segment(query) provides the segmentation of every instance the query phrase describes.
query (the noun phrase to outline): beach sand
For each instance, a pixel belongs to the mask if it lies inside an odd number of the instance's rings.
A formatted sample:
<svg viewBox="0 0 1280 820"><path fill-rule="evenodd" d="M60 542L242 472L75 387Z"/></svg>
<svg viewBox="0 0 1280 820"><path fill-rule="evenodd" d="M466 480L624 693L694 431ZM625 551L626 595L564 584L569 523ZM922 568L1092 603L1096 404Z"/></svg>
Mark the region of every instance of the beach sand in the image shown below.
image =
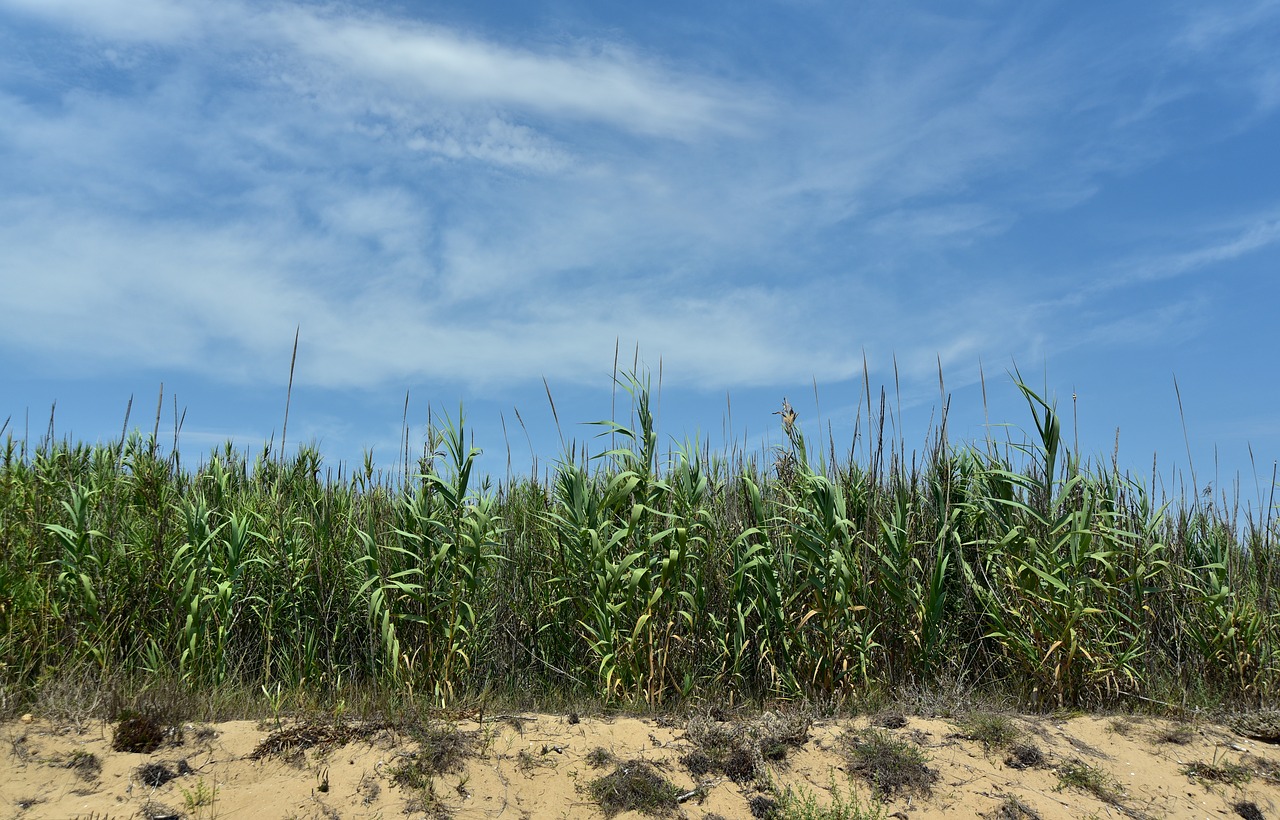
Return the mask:
<svg viewBox="0 0 1280 820"><path fill-rule="evenodd" d="M0 809L7 817L36 818L389 818L404 817L511 818L593 818L607 816L592 792L591 782L611 774L651 770L671 783L677 798L665 804L666 816L744 818L762 814L788 788L827 804L833 782L843 793L852 789L864 807L881 806L881 816L899 818L969 817L1008 818L1156 817L1189 818L1280 817L1280 747L1210 722L1183 722L1145 717L1003 715L994 719L1005 735L999 747L983 746L970 724L930 718L880 719L877 738L921 751L932 774L891 794L875 791L849 750L851 737L871 738L873 718L812 720L793 715L661 717L609 717L527 713L433 721L427 726L281 721L186 724L165 732L160 746L149 753L112 750L117 725L98 721L74 725L32 715L3 724L0 754ZM722 759L735 741L741 744L735 768ZM778 742L777 726L800 734ZM752 770L750 761L764 758L765 770ZM617 817L644 816L627 810Z"/></svg>

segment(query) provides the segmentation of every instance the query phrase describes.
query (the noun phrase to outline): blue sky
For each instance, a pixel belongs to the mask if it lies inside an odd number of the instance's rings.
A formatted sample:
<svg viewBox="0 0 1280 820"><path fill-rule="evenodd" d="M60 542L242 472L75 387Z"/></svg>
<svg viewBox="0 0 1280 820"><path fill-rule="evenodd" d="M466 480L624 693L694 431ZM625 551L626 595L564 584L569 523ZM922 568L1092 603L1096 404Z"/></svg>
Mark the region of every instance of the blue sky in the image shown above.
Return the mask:
<svg viewBox="0 0 1280 820"><path fill-rule="evenodd" d="M150 429L160 383L165 389L164 431L183 410L182 451L192 457L227 439L255 447L280 432L294 331L301 332L288 439L318 443L330 461L395 463L406 392L415 447L428 414L464 405L491 469L553 462L561 448L543 385L551 386L566 438L589 439L584 422L609 416L615 347L660 375L663 441L700 435L713 446L765 447L779 438L774 410L787 395L809 431L847 446L860 415L865 430L864 360L876 398L882 384L907 447L921 446L938 409L941 362L953 439L983 438L986 418L1031 427L1008 370L1056 396L1084 455L1110 456L1120 428L1120 462L1138 472L1187 470L1226 489L1237 472L1253 498L1255 463L1265 491L1280 445L1276 307L1280 302L1280 2L1186 3L597 2L343 3L144 0L0 0L0 368L0 419L36 438L57 401L56 432L92 442L117 437L131 395L134 425Z"/></svg>

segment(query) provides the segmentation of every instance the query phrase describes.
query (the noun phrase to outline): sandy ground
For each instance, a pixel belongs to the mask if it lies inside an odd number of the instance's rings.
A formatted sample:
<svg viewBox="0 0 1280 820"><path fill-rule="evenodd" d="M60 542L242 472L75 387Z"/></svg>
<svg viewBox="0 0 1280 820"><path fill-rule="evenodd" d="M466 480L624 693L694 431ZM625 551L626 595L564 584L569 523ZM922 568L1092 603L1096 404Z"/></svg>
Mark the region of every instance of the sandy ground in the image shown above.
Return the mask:
<svg viewBox="0 0 1280 820"><path fill-rule="evenodd" d="M1153 718L1002 716L997 725L1016 730L1017 740L987 748L957 723L926 718L885 719L881 735L921 750L935 775L929 791L907 788L891 795L874 792L848 756L849 739L870 730L872 719L798 721L802 731L795 745L770 745L766 770L734 780L721 769L691 773L690 765L713 739L761 737L775 715L752 717L705 716L694 720L540 714L498 715L437 723L425 741L422 727L280 723L249 721L183 725L150 754L113 751L116 724L64 725L34 716L0 725L0 814L24 818L364 818L368 817L579 818L607 816L593 796L590 783L617 770L636 771L636 760L646 761L679 792L665 816L750 818L789 786L827 804L831 785L854 790L863 804L894 818L970 817L1003 818L1161 817L1188 818L1280 817L1280 747L1207 723L1183 723ZM450 751L466 754L460 762L437 761L447 771L405 782L425 764L424 746L446 759ZM1073 770L1101 783L1098 793L1061 782ZM626 810L617 817L643 816Z"/></svg>

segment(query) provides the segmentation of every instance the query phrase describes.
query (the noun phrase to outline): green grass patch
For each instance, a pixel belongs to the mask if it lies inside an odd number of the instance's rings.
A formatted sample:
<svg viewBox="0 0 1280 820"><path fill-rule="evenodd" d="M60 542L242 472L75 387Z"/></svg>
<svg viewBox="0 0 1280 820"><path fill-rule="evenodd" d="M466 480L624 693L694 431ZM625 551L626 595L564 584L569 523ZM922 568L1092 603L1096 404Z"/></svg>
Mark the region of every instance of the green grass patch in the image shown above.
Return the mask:
<svg viewBox="0 0 1280 820"><path fill-rule="evenodd" d="M1086 792L1111 805L1119 805L1122 801L1120 786L1111 775L1104 770L1086 763L1077 758L1058 765L1058 789L1071 788Z"/></svg>
<svg viewBox="0 0 1280 820"><path fill-rule="evenodd" d="M1206 784L1222 784L1234 786L1242 785L1252 780L1253 772L1247 767L1238 763L1222 762L1209 763L1201 761L1196 761L1183 766L1182 771L1189 777Z"/></svg>
<svg viewBox="0 0 1280 820"><path fill-rule="evenodd" d="M986 752L1005 749L1022 736L1023 732L1011 716L994 712L974 711L962 716L957 723L964 738L981 743Z"/></svg>
<svg viewBox="0 0 1280 820"><path fill-rule="evenodd" d="M880 820L885 817L885 808L874 803L865 805L861 802L853 788L842 789L832 773L828 788L829 799L821 801L813 791L797 786L787 786L769 816L781 820Z"/></svg>

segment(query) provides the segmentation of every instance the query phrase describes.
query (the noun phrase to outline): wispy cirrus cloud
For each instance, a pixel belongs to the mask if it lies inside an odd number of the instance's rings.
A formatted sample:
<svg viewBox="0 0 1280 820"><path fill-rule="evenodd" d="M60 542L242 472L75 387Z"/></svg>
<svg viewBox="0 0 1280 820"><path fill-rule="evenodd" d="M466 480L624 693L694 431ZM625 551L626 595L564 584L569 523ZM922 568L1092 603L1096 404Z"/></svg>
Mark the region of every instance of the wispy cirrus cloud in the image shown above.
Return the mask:
<svg viewBox="0 0 1280 820"><path fill-rule="evenodd" d="M1255 105L1240 118L1248 120L1271 113L1280 103L1280 70L1275 66L1274 44L1280 33L1280 4L1274 0L1254 0L1229 7L1195 4L1186 11L1185 23L1170 42L1176 54L1192 64L1214 61L1217 65L1217 81L1212 86L1217 93L1232 96L1242 93L1250 95Z"/></svg>
<svg viewBox="0 0 1280 820"><path fill-rule="evenodd" d="M430 377L476 384L509 384L541 377L594 382L618 338L662 357L675 382L705 388L766 384L801 373L835 381L860 372L864 347L884 373L895 350L905 371L928 379L937 366L1053 345L1054 307L1077 284L1065 274L1038 277L1024 256L979 265L962 255L999 246L1028 219L1078 208L1110 180L1148 166L1175 149L1163 132L1167 113L1210 81L1148 81L1171 31L1124 30L1100 56L1091 26L1054 31L1032 13L988 18L918 14L833 34L829 78L793 87L719 55L657 53L599 34L514 43L473 28L448 27L359 5L0 0L0 14L12 23L72 34L51 52L11 50L0 65L23 66L24 83L0 84L0 132L4 265L21 318L1 331L11 347L39 333L47 357L187 368L232 381L278 376L278 364L259 365L299 324L314 356L298 375L309 384L339 389ZM1167 261L1165 270L1205 267L1271 241L1265 231ZM1225 29L1187 42L1191 59L1244 31ZM1091 319L1103 333L1111 318L1101 312Z"/></svg>
<svg viewBox="0 0 1280 820"><path fill-rule="evenodd" d="M499 45L442 28L343 15L328 17L302 7L286 7L264 17L276 34L302 56L323 60L346 78L361 77L396 86L405 94L469 103L480 103L587 121L600 121L637 133L677 137L705 130L736 129L743 118L761 109L741 91L707 77L693 78L643 59L615 45L579 45L543 53Z"/></svg>
<svg viewBox="0 0 1280 820"><path fill-rule="evenodd" d="M385 17L358 7L325 7L286 3L250 4L230 0L216 4L192 4L169 0L134 2L70 0L5 0L0 6L51 24L68 27L98 40L166 47L191 39L204 42L211 51L236 56L232 69L294 85L294 90L321 96L333 93L398 97L411 107L402 114L411 118L413 100L493 106L600 123L642 134L681 138L703 130L740 129L742 120L762 111L760 102L731 84L706 76L692 76L608 42L563 43L536 50L500 44L441 27Z"/></svg>
<svg viewBox="0 0 1280 820"><path fill-rule="evenodd" d="M1077 302L1084 296L1095 296L1112 291L1203 273L1280 244L1280 212L1273 206L1254 213L1246 213L1234 219L1215 218L1211 223L1197 226L1194 230L1182 229L1175 234L1172 229L1157 233L1158 241L1138 254L1130 256L1109 267L1107 275L1091 283L1086 294L1077 295Z"/></svg>
<svg viewBox="0 0 1280 820"><path fill-rule="evenodd" d="M22 14L60 26L68 26L79 33L125 41L171 43L197 34L215 20L230 24L235 16L219 13L213 4L202 6L165 0L139 0L132 2L85 0L5 0L0 6Z"/></svg>

